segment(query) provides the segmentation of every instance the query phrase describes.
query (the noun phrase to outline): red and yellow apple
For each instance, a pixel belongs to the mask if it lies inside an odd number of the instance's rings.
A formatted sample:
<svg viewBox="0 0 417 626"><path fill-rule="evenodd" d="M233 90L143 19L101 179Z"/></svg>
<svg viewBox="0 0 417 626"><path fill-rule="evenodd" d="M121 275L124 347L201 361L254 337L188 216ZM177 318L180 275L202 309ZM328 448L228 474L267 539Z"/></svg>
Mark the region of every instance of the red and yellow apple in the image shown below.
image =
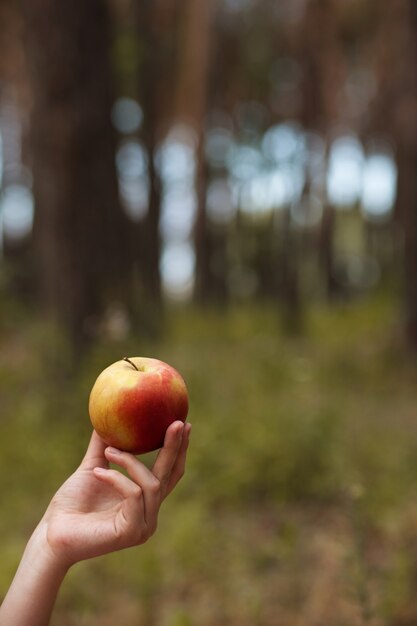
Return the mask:
<svg viewBox="0 0 417 626"><path fill-rule="evenodd" d="M144 357L127 357L105 368L98 377L91 391L89 401L89 414L93 426L96 431L108 445L136 454L140 454L160 448L163 444L165 433L169 425L176 420L185 422L188 411L188 392L182 376L171 366L157 359Z"/></svg>

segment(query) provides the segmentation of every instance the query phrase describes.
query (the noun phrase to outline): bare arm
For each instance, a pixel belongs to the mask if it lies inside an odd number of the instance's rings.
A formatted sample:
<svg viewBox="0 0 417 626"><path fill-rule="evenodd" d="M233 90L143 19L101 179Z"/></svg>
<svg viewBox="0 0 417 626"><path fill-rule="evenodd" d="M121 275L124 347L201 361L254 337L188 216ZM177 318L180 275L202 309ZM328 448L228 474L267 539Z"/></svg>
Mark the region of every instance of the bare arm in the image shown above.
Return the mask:
<svg viewBox="0 0 417 626"><path fill-rule="evenodd" d="M58 591L68 569L78 561L143 543L155 532L161 503L172 490L183 475L191 425L174 422L167 431L163 448L159 452L151 471L131 454L108 448L94 431L86 454L79 467L62 486L54 496L45 514L28 543L13 581L0 609L0 626L48 626ZM126 469L129 477L109 467L109 461Z"/></svg>
<svg viewBox="0 0 417 626"><path fill-rule="evenodd" d="M0 609L0 626L46 626L49 622L54 603L61 584L68 568L60 564L50 549L46 537L46 527L43 520L34 532L27 545L13 581Z"/></svg>

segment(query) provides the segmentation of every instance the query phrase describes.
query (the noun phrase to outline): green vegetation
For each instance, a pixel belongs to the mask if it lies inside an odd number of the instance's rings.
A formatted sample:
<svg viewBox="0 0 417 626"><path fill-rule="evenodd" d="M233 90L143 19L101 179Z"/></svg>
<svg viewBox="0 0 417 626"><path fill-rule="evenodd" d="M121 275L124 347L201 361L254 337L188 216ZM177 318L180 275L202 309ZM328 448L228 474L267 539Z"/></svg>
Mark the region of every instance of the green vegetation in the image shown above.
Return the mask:
<svg viewBox="0 0 417 626"><path fill-rule="evenodd" d="M163 510L158 534L148 545L75 566L64 584L52 624L67 626L188 626L311 625L408 624L417 623L417 603L412 595L417 573L417 367L406 359L396 336L395 312L389 301L382 298L312 312L305 336L287 339L280 331L277 312L271 308L217 312L173 311L165 337L155 344L136 336L120 342L103 342L73 376L65 373L66 347L39 325L28 321L22 334L19 315L3 326L0 372L1 423L0 458L1 537L0 593L4 595L27 538L54 491L77 464L89 438L90 426L86 411L89 390L101 368L127 353L157 356L178 368L187 380L191 398L192 443L186 477Z"/></svg>

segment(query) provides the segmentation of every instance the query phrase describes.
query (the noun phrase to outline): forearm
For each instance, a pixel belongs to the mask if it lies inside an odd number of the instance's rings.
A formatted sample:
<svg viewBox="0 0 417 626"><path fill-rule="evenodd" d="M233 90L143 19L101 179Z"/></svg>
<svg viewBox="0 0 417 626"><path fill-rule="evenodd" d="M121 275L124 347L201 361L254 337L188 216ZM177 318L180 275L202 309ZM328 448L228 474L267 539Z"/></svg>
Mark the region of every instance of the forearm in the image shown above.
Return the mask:
<svg viewBox="0 0 417 626"><path fill-rule="evenodd" d="M34 532L28 543L13 581L0 609L0 626L47 626L49 621L59 588L66 573L67 568L60 564L55 557L46 540L46 526L42 521Z"/></svg>

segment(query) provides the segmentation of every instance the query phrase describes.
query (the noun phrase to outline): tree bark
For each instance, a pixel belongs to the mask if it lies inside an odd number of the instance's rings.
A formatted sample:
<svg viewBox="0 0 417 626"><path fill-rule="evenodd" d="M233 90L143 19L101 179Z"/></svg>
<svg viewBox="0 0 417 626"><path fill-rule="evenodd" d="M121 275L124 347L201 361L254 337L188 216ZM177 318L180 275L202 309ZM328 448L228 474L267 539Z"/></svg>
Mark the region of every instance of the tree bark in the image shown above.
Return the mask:
<svg viewBox="0 0 417 626"><path fill-rule="evenodd" d="M402 0L396 3L385 2L382 6L383 12L383 21L380 36L380 79L383 84L385 99L389 106L388 111L383 109L379 112L389 113L384 118L389 120L390 128L395 141L398 172L395 218L399 224L402 232L403 256L403 284L405 319L405 336L409 349L417 356L417 283L416 279L417 265L417 74L416 70L417 52L417 7L413 0ZM387 54L386 38L391 32L390 43Z"/></svg>
<svg viewBox="0 0 417 626"><path fill-rule="evenodd" d="M141 9L140 13L141 25L140 30L145 48L140 85L141 102L143 107L145 124L144 131L144 141L148 157L148 178L149 184L148 207L144 228L145 236L143 241L145 246L142 269L146 292L156 306L161 306L161 282L159 265L160 261L161 245L159 228L161 208L161 181L159 173L155 165L155 161L159 140L160 111L158 93L158 82L161 76L161 63L155 22L154 7L146 0L139 3Z"/></svg>
<svg viewBox="0 0 417 626"><path fill-rule="evenodd" d="M90 338L108 300L113 297L122 298L128 282L128 259L125 253L126 222L118 201L117 181L114 164L115 138L109 121L113 97L109 53L111 35L108 10L105 0L74 1L56 0L21 0L26 23L26 42L34 101L31 124L35 199L35 248L37 253L39 285L43 303L69 331L78 346Z"/></svg>
<svg viewBox="0 0 417 626"><path fill-rule="evenodd" d="M159 227L160 223L162 186L160 174L155 163L156 154L167 122L172 84L173 68L175 64L176 40L176 18L177 0L138 0L135 9L135 17L138 35L143 49L140 73L138 77L139 99L143 108L144 116L143 138L148 158L148 179L149 183L148 210L140 238L143 246L142 252L138 254L139 271L144 284L146 295L155 311L161 311L162 303L160 268L161 242Z"/></svg>
<svg viewBox="0 0 417 626"><path fill-rule="evenodd" d="M417 272L417 150L412 154L398 154L398 199L397 206L401 214L401 220L403 233L404 255L404 289L405 311L405 332L408 345L413 352L417 354L417 282L416 278Z"/></svg>
<svg viewBox="0 0 417 626"><path fill-rule="evenodd" d="M411 74L408 81L404 84L403 99L401 105L402 117L399 121L403 131L398 148L398 162L399 166L398 179L398 207L403 226L404 238L404 260L405 270L404 274L405 286L406 334L409 345L413 352L417 355L417 282L416 278L417 268L417 73L416 69L417 55L417 6L413 0L408 0L409 15L411 32L408 46L410 57L407 64Z"/></svg>
<svg viewBox="0 0 417 626"><path fill-rule="evenodd" d="M177 94L176 115L177 119L187 124L194 130L196 138L195 160L196 164L195 183L197 202L196 218L194 232L194 239L196 256L195 298L201 303L205 301L210 293L212 282L210 263L211 249L206 210L206 195L208 175L205 153L205 121L208 105L210 69L211 42L213 11L212 3L204 0L187 0L184 5L183 40L184 40L180 62Z"/></svg>
<svg viewBox="0 0 417 626"><path fill-rule="evenodd" d="M300 47L301 53L300 61L303 66L303 105L301 117L301 122L306 130L319 133L328 144L329 140L329 129L339 120L338 99L344 76L344 63L341 51L340 37L333 0L313 0L309 3L306 13L301 35ZM319 265L321 270L324 289L327 298L330 302L337 294L337 286L334 275L334 241L335 217L334 208L325 196L323 218L320 225L319 246Z"/></svg>

